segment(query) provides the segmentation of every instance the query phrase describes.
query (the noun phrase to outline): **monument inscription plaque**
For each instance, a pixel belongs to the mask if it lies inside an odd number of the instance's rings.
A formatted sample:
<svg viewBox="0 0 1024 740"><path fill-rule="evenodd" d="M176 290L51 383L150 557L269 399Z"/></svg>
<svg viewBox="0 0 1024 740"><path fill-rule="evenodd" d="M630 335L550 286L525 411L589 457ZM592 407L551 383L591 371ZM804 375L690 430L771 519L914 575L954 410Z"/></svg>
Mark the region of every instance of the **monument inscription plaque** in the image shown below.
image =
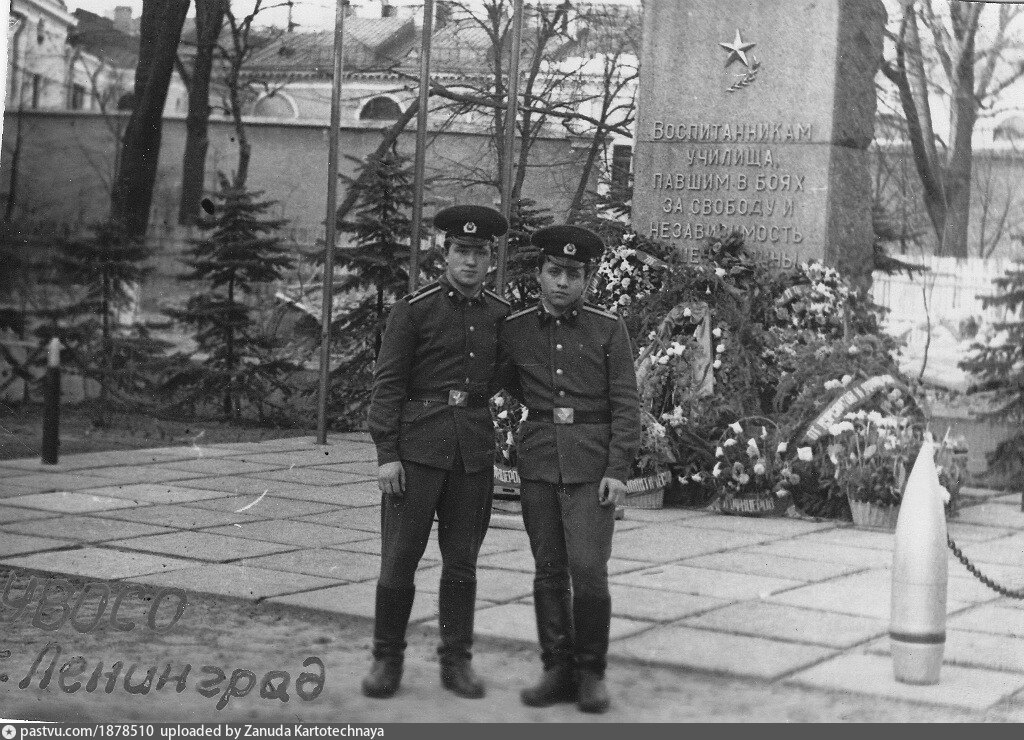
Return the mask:
<svg viewBox="0 0 1024 740"><path fill-rule="evenodd" d="M676 244L694 259L708 238L737 228L754 251L777 266L792 266L797 260L822 259L856 276L868 270L871 251L871 192L866 150L871 139L875 107L874 76L880 56L885 14L880 0L727 0L699 5L671 0L651 0L646 4L640 78L632 223L639 233Z"/></svg>

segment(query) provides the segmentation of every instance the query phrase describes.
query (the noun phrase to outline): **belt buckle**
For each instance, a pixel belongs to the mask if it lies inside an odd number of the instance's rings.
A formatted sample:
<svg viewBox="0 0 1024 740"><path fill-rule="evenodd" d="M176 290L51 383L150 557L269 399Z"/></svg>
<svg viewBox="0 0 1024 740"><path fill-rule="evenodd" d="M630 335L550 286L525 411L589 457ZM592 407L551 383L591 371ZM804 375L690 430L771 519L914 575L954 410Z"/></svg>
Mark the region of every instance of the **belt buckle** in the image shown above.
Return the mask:
<svg viewBox="0 0 1024 740"><path fill-rule="evenodd" d="M448 406L466 407L468 402L468 392L459 390L449 390Z"/></svg>
<svg viewBox="0 0 1024 740"><path fill-rule="evenodd" d="M574 409L570 407L557 407L553 409L553 419L555 424L574 424Z"/></svg>

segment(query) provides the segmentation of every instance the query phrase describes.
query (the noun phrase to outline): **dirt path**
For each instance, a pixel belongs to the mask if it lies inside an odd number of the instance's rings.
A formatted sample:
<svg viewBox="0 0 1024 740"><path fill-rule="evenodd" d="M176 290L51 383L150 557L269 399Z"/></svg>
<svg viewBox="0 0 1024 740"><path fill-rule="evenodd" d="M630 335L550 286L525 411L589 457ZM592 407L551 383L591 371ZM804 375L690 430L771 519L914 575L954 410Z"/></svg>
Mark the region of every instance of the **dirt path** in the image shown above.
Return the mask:
<svg viewBox="0 0 1024 740"><path fill-rule="evenodd" d="M115 632L105 621L99 630L82 635L66 623L54 633L32 626L32 613L2 626L0 669L9 679L0 683L0 716L64 721L264 721L273 722L536 721L559 722L594 721L568 705L539 710L522 707L517 694L540 671L534 648L486 644L476 649L475 667L489 682L489 697L478 701L460 699L444 691L438 683L434 634L424 627L411 631L404 687L393 700L370 700L358 693L359 682L368 666L369 622L205 597L191 598L181 619L167 635L156 635L145 624L148 605L128 597L119 616L138 622L130 632ZM759 683L637 665L613 664L608 671L614 707L601 721L714 722L835 722L1020 721L1016 717L997 712L971 713ZM272 669L289 672L288 701L260 696L260 680ZM301 697L315 689L315 681L296 682L304 671L319 672L301 664L309 657L322 659L326 673L322 694L309 701ZM129 684L140 687L149 668L155 671L147 694L130 694L125 690L124 675L135 661L138 665ZM56 650L52 645L33 673L32 664L52 640L62 651L46 688L39 688ZM203 666L219 667L225 675L207 698L197 690L217 675ZM234 673L239 695L251 679L253 687L245 696L226 696L226 706L217 710ZM117 660L124 665L109 695L105 675ZM186 663L192 665L181 694L175 692L175 678ZM81 683L74 694L60 688L60 667L79 657L63 680L68 690ZM157 624L169 622L175 602L163 602ZM156 688L169 661L173 667L164 688ZM92 693L85 691L94 672L100 677ZM282 676L272 679L268 693L281 686ZM83 621L95 613L88 606L81 611ZM9 619L11 612L4 610L0 619ZM19 687L28 676L28 688Z"/></svg>

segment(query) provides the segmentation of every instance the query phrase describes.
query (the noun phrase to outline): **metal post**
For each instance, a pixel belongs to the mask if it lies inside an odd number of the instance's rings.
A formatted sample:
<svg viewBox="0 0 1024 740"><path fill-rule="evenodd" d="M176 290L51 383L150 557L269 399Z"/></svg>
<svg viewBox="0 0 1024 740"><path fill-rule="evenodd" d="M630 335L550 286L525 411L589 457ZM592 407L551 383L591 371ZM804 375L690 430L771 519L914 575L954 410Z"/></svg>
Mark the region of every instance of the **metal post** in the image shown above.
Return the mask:
<svg viewBox="0 0 1024 740"><path fill-rule="evenodd" d="M59 339L55 337L50 340L48 351L48 361L44 384L44 403L41 460L43 464L57 464L59 451L59 429L61 377L60 364L60 351L61 345Z"/></svg>
<svg viewBox="0 0 1024 740"><path fill-rule="evenodd" d="M426 135L429 92L430 55L433 25L434 0L424 0L424 13L420 55L419 106L417 114L417 126L414 168L414 195L410 247L409 274L408 284L410 293L416 290L419 276L419 261L420 237L423 208Z"/></svg>
<svg viewBox="0 0 1024 740"><path fill-rule="evenodd" d="M513 175L513 158L518 108L519 68L522 35L523 13L523 0L514 0L512 24L512 33L507 90L508 103L505 120L501 210L504 217L511 222ZM508 245L508 234L499 239L497 261L496 292L503 296L506 284L506 272Z"/></svg>
<svg viewBox="0 0 1024 740"><path fill-rule="evenodd" d="M330 368L330 331L333 295L334 254L336 239L338 160L340 117L340 103L343 73L345 8L349 0L336 0L336 14L334 44L334 65L329 136L327 197L325 227L325 253L322 284L321 353L318 410L317 444L327 444L327 410L328 380Z"/></svg>

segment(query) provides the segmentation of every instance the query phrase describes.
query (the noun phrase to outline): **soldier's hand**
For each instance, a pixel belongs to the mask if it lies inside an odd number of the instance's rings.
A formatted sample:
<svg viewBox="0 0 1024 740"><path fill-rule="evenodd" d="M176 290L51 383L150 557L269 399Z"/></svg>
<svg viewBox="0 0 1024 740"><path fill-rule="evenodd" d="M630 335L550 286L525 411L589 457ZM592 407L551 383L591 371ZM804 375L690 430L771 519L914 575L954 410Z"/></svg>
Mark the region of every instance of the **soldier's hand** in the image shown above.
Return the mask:
<svg viewBox="0 0 1024 740"><path fill-rule="evenodd" d="M384 493L397 498L403 496L405 491L405 473L404 468L400 461L395 461L380 465L378 468L378 487Z"/></svg>
<svg viewBox="0 0 1024 740"><path fill-rule="evenodd" d="M624 500L626 491L626 486L623 482L613 478L604 477L600 482L598 491L599 495L599 503L602 507L617 506Z"/></svg>

